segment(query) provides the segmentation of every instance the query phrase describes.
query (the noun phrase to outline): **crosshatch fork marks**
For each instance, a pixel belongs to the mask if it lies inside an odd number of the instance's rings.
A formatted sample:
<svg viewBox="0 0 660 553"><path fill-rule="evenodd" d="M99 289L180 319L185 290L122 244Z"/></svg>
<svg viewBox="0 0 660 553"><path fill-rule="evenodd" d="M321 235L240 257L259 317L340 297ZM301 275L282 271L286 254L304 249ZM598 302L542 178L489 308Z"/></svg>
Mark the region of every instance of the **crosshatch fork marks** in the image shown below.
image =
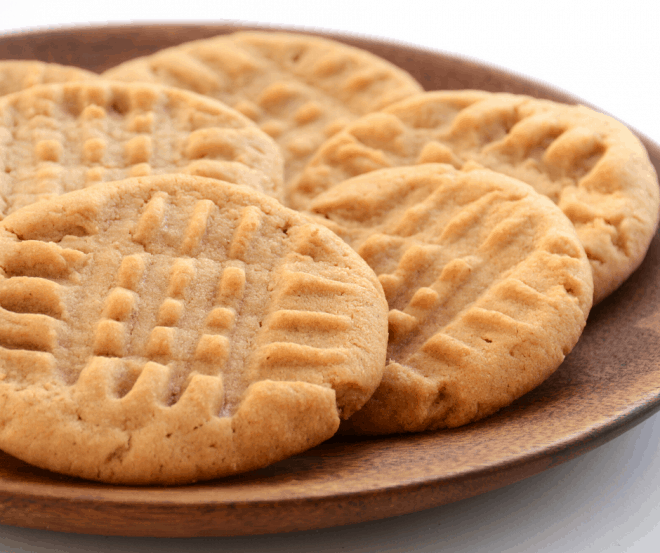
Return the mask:
<svg viewBox="0 0 660 553"><path fill-rule="evenodd" d="M378 170L347 180L317 197L310 210L367 258L381 282L389 305L388 366L382 390L348 421L349 428L376 434L464 424L502 407L552 372L577 340L591 305L590 274L586 256L573 227L556 205L523 183L487 169L459 171L443 163ZM442 402L425 405L428 389L442 390ZM384 264L378 248L398 255ZM371 204L367 214L361 207L362 202ZM534 358L534 369L524 364Z"/></svg>

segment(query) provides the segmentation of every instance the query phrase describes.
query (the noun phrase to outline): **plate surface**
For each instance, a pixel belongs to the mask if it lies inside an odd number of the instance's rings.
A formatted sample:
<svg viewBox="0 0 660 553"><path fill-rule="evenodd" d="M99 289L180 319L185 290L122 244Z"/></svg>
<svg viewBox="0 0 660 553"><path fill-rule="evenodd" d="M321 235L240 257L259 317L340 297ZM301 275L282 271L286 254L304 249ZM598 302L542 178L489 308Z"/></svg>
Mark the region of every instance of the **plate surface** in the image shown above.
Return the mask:
<svg viewBox="0 0 660 553"><path fill-rule="evenodd" d="M0 452L0 524L92 534L171 537L242 535L294 531L355 523L409 513L463 499L519 481L584 453L625 432L660 409L660 277L660 237L656 233L644 263L619 290L593 310L579 344L549 380L507 408L482 421L450 431L366 439L335 438L310 451L252 473L194 485L168 488L110 486L57 475L31 466ZM90 27L0 36L0 58L37 59L73 65L100 72L127 59L190 40L238 30L237 25L147 25ZM521 93L572 103L578 100L562 92L505 71L444 54L395 43L338 35L323 35L372 51L406 69L429 90L474 88ZM660 169L660 146L641 136L658 173Z"/></svg>

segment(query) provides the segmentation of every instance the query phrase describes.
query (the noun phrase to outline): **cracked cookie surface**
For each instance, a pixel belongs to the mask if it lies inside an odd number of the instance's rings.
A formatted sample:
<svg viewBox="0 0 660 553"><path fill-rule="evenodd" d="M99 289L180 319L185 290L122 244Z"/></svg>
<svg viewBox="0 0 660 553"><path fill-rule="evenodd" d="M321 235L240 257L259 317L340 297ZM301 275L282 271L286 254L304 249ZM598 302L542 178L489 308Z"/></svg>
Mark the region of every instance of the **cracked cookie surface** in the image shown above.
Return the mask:
<svg viewBox="0 0 660 553"><path fill-rule="evenodd" d="M541 383L557 368L576 343L584 327L592 303L593 285L588 260L570 221L551 201L520 181L489 170L459 171L447 164L423 164L418 166L378 170L345 181L316 198L309 211L351 245L377 274L389 303L389 338L386 368L382 383L365 406L345 423L345 431L363 434L409 432L459 426L488 416Z"/></svg>
<svg viewBox="0 0 660 553"><path fill-rule="evenodd" d="M219 99L253 120L279 144L285 157L285 181L289 181L299 172L316 149L329 137L350 121L408 96L422 92L422 87L406 72L385 60L366 51L328 39L301 34L277 32L238 32L231 34L187 43L160 51L152 55L128 61L103 73L104 77L118 80L158 82L187 89Z"/></svg>
<svg viewBox="0 0 660 553"><path fill-rule="evenodd" d="M363 260L337 236L266 196L243 187L188 175L162 175L101 184L21 209L0 222L0 449L45 469L104 482L135 484L174 484L213 478L257 468L312 447L333 435L340 422L362 406L378 384L384 367L387 338L387 305L377 278Z"/></svg>
<svg viewBox="0 0 660 553"><path fill-rule="evenodd" d="M583 106L571 106L520 95L479 91L427 92L407 99L352 123L325 143L314 156L300 177L287 188L288 204L297 209L305 208L318 194L348 178L377 169L433 162L450 164L457 167L483 166L526 182L556 203L574 224L591 263L594 276L595 304L612 292L639 266L645 255L658 223L659 197L657 175L641 142L622 123Z"/></svg>

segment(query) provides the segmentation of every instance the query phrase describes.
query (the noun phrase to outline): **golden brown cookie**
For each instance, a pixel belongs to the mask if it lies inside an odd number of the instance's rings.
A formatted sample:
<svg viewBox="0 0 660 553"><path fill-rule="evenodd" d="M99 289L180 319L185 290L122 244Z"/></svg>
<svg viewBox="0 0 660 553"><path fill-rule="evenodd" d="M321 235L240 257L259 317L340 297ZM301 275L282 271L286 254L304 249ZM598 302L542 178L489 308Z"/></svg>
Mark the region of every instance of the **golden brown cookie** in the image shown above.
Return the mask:
<svg viewBox="0 0 660 553"><path fill-rule="evenodd" d="M126 62L105 72L103 76L117 80L158 82L187 89L219 99L252 119L281 146L285 159L285 180L289 181L301 170L313 152L330 136L351 120L423 90L421 86L406 72L369 52L328 39L302 34L275 32L239 32L208 39L190 42Z"/></svg>
<svg viewBox="0 0 660 553"><path fill-rule="evenodd" d="M387 305L377 278L361 258L336 235L270 198L247 188L200 177L176 174L105 183L25 207L0 222L0 448L25 461L56 472L113 483L172 484L212 478L257 468L314 446L334 434L341 420L362 406L379 383L384 365L387 339Z"/></svg>
<svg viewBox="0 0 660 553"><path fill-rule="evenodd" d="M30 87L41 84L57 83L95 79L99 78L97 74L77 67L32 60L0 60L0 96L23 90Z"/></svg>
<svg viewBox="0 0 660 553"><path fill-rule="evenodd" d="M118 180L132 176L178 172L185 172L245 185L278 197L281 192L283 161L277 145L247 118L217 101L186 91L150 84L133 84L100 80L96 81L42 85L0 98L0 191L1 195L0 216L26 205L100 182Z"/></svg>
<svg viewBox="0 0 660 553"><path fill-rule="evenodd" d="M311 212L355 248L379 277L389 304L389 339L386 370L381 384L367 404L346 423L346 431L369 434L421 431L463 425L491 414L541 383L558 367L580 337L592 303L593 287L590 266L573 226L557 206L524 183L490 170L459 171L446 164L424 164L416 166L378 170L345 181L313 200Z"/></svg>
<svg viewBox="0 0 660 553"><path fill-rule="evenodd" d="M483 166L524 181L554 201L574 224L590 260L594 274L595 302L599 302L617 288L641 263L657 226L659 202L657 175L642 144L624 125L609 117L582 106L571 106L519 95L478 91L449 91L420 94L356 121L326 142L310 162L301 176L288 190L288 204L295 208L304 208L322 191L346 179L375 169L432 162L449 163L458 168L465 166Z"/></svg>

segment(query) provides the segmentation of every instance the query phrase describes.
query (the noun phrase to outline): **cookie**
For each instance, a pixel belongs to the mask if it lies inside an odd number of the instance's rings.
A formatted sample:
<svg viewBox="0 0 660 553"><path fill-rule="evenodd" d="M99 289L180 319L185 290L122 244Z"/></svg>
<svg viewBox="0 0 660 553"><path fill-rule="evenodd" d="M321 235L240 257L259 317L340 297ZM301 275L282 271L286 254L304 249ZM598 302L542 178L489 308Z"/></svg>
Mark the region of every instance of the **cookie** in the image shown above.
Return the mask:
<svg viewBox="0 0 660 553"><path fill-rule="evenodd" d="M186 91L150 84L116 83L100 80L95 81L42 85L0 98L0 197L0 214L4 215L31 203L83 188L91 184L153 174L184 172L246 185L279 198L282 187L283 160L276 143L243 115L214 100Z"/></svg>
<svg viewBox="0 0 660 553"><path fill-rule="evenodd" d="M0 345L0 448L26 462L57 472L105 482L131 484L174 484L212 478L258 468L311 447L335 434L340 420L360 408L378 385L385 362L387 338L387 305L377 278L361 258L338 237L267 196L244 187L193 176L174 174L104 183L23 208L0 222Z"/></svg>
<svg viewBox="0 0 660 553"><path fill-rule="evenodd" d="M245 114L276 140L284 153L285 163L285 180L289 181L302 169L311 155L325 140L348 122L410 95L422 92L422 87L408 73L369 52L328 39L302 34L278 32L238 32L209 39L190 42L126 62L103 73L103 77L125 81L149 81L180 87L216 98Z"/></svg>
<svg viewBox="0 0 660 553"><path fill-rule="evenodd" d="M97 74L77 67L32 60L0 60L0 96L20 91L39 84L57 83L95 79L99 78Z"/></svg>
<svg viewBox="0 0 660 553"><path fill-rule="evenodd" d="M345 181L315 198L310 213L338 234L361 255L378 276L388 301L389 341L384 379L368 403L346 422L345 432L376 434L420 431L459 426L492 414L541 383L560 365L580 337L592 303L593 287L590 265L572 224L555 204L526 184L491 170L459 171L447 164L423 164L415 166L377 170Z"/></svg>
<svg viewBox="0 0 660 553"><path fill-rule="evenodd" d="M555 202L574 224L590 260L594 275L595 303L599 302L617 288L641 263L657 227L659 203L657 175L641 142L623 125L612 118L582 106L571 106L519 95L473 91L452 91L421 94L358 120L327 141L310 162L301 176L288 190L288 204L295 208L304 208L322 191L350 177L376 169L432 162L449 163L456 167L483 166L524 181Z"/></svg>

